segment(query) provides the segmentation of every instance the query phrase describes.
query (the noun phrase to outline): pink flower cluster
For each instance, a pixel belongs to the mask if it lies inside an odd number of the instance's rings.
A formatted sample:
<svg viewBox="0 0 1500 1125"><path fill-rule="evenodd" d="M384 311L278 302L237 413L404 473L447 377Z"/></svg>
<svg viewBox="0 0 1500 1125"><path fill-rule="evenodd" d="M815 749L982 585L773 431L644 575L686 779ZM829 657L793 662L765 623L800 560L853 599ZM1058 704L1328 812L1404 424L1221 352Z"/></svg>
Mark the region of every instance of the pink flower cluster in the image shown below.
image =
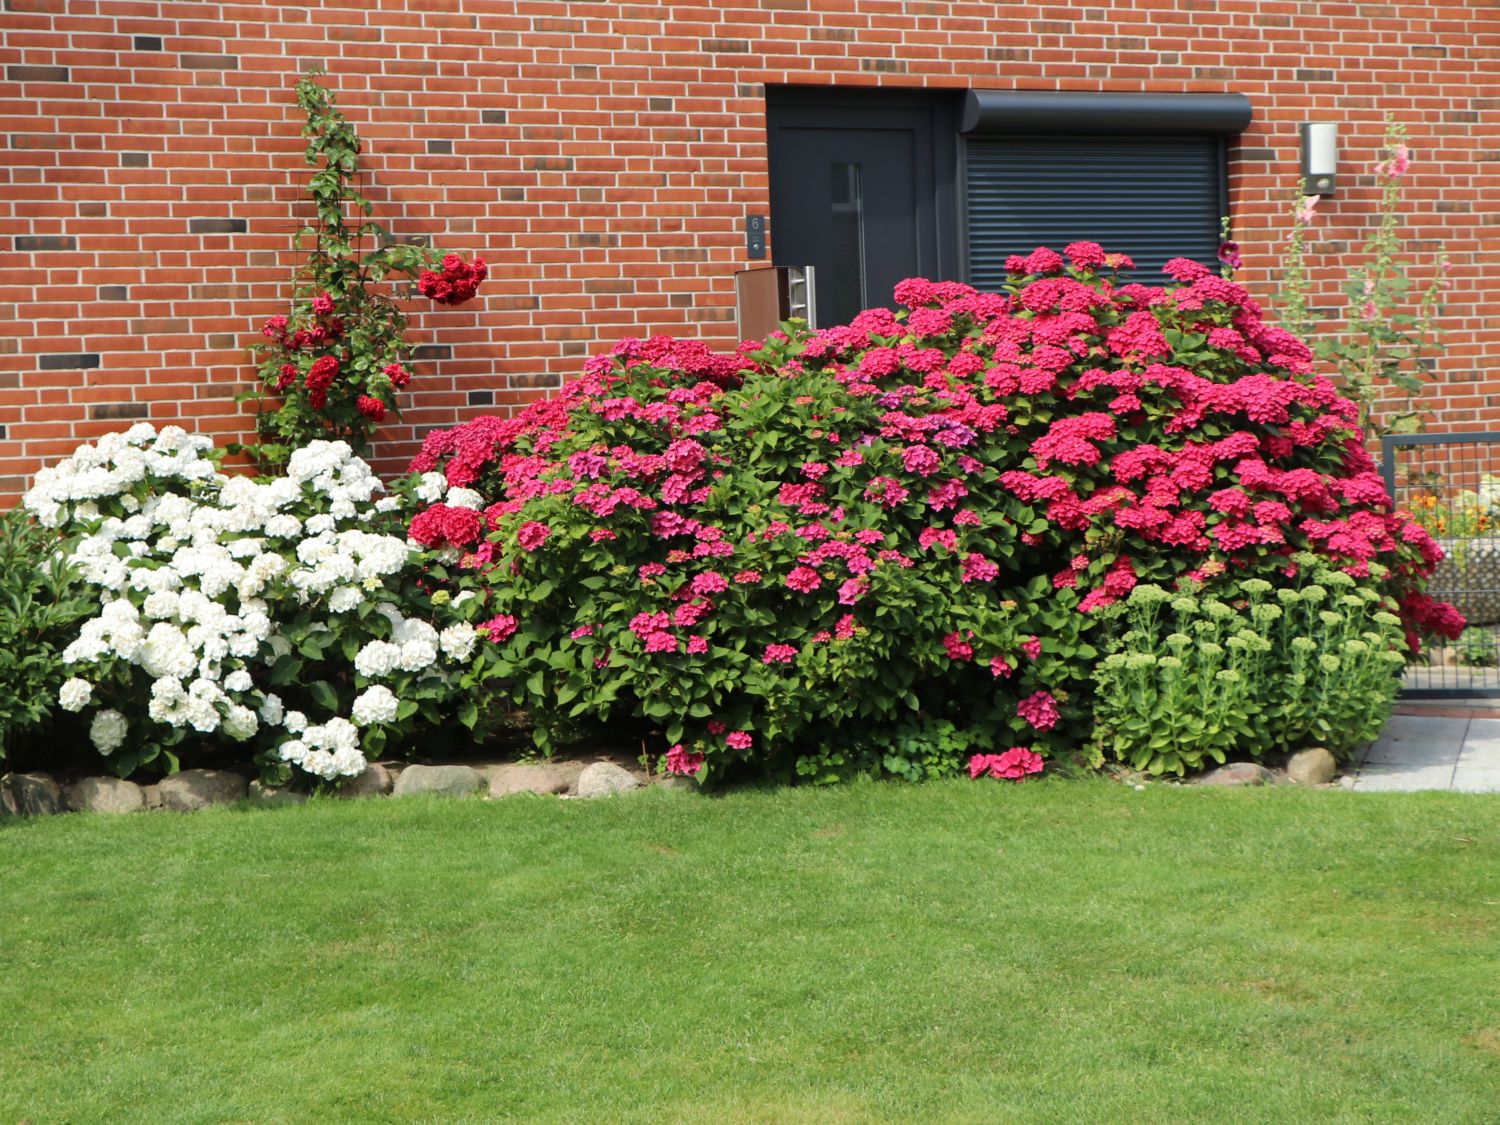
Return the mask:
<svg viewBox="0 0 1500 1125"><path fill-rule="evenodd" d="M1030 775L1042 772L1044 765L1042 757L1027 747L1016 747L999 754L975 754L969 759L968 768L971 779L983 777L1020 781Z"/></svg>
<svg viewBox="0 0 1500 1125"><path fill-rule="evenodd" d="M1453 628L1446 608L1415 595L1439 553L1420 527L1392 509L1354 421L1356 409L1313 370L1306 345L1268 323L1246 290L1199 263L1170 261L1171 287L1121 284L1111 272L1129 263L1094 243L1075 242L1061 255L1043 248L1008 263L1018 274L1005 294L986 294L957 283L909 279L896 289L906 313L877 309L798 339L749 340L729 356L669 337L623 340L552 397L508 418L483 418L428 436L412 467L482 493L481 511L435 503L412 519L411 538L424 547L460 549L460 565L486 578L492 607L565 636L594 657L569 687L601 717L670 697L693 746L768 758L802 737L826 738L819 714L855 715L845 728L893 721L873 700L910 691L916 699L992 700L994 735L1018 716L1038 732L1026 754L1044 753L1078 735L1062 728L1059 701L1088 670L1078 638L1140 582L1225 581L1225 576L1284 575L1293 553L1312 549L1361 579L1386 566L1384 584L1416 631ZM1057 605L1088 615L1057 629ZM1202 341L1186 360L1170 343L1188 337Z"/></svg>

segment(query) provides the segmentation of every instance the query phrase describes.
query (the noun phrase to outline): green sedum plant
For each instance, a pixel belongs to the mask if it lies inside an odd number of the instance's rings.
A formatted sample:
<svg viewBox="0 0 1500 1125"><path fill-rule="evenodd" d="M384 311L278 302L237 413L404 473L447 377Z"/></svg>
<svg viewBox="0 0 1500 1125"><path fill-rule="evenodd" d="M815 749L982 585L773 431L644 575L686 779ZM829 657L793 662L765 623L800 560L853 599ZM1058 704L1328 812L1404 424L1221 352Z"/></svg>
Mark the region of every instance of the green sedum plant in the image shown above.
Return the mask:
<svg viewBox="0 0 1500 1125"><path fill-rule="evenodd" d="M1246 578L1214 590L1189 589L1173 593L1157 585L1137 585L1122 605L1104 611L1120 629L1094 673L1096 696L1094 750L1099 759L1112 759L1152 774L1181 774L1225 761L1231 755L1261 759L1316 743L1341 756L1378 735L1400 684L1398 673L1406 660L1401 621L1376 590L1304 553L1294 558L1295 581L1279 587L1262 578Z"/></svg>

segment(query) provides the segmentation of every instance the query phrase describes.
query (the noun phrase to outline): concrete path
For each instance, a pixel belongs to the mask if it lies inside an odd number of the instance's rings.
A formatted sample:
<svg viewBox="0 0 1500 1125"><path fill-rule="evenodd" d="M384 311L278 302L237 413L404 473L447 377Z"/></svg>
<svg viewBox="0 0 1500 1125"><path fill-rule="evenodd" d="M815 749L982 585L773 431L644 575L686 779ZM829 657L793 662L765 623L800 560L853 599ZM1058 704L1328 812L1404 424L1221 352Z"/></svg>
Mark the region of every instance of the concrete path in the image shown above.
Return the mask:
<svg viewBox="0 0 1500 1125"><path fill-rule="evenodd" d="M1393 716L1379 738L1362 752L1355 766L1349 770L1355 791L1384 791L1447 790L1465 792L1500 792L1500 711L1448 707L1434 708L1404 707Z"/></svg>

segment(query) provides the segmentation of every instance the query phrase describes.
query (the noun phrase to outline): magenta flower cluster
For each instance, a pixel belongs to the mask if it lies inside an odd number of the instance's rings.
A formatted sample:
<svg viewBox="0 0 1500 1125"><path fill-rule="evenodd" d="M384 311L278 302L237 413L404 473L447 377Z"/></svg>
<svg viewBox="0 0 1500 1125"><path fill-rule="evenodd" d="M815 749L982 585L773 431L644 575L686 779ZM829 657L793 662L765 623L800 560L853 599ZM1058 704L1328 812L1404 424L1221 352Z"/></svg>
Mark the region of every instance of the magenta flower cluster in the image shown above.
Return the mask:
<svg viewBox="0 0 1500 1125"><path fill-rule="evenodd" d="M1313 370L1308 348L1270 323L1244 289L1194 262L1169 262L1170 287L1123 283L1113 271L1129 263L1089 242L1018 258L1003 294L912 278L895 290L902 312L872 308L845 325L745 344L728 356L676 338L624 339L553 398L510 418L484 418L429 436L412 468L480 494L480 507L435 503L414 518L410 534L443 562L436 579L474 592L492 620L497 679L541 726L543 740L589 721L656 732L669 770L694 774L740 761L789 772L937 718L957 725L976 746L1027 745L979 757L985 776L1023 776L1086 736L1097 611L1126 597L1138 582L1223 584L1254 576L1287 581L1296 551L1313 550L1400 606L1412 634L1454 626L1420 588L1440 552L1416 523L1390 507L1347 400Z"/></svg>

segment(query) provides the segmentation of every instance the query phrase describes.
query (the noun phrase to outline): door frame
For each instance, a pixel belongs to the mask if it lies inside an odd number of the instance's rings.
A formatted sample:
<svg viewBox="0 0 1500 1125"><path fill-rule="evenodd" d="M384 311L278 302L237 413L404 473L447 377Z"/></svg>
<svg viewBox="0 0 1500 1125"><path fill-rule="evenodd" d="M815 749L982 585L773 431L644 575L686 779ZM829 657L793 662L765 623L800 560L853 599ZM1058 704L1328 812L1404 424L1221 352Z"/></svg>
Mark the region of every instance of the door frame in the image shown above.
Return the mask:
<svg viewBox="0 0 1500 1125"><path fill-rule="evenodd" d="M931 280L961 280L967 277L967 243L961 223L964 207L961 163L963 147L959 142L958 128L966 89L928 90L818 86L766 86L765 91L768 190L770 179L770 153L776 109L799 110L799 123L809 127L835 129L850 128L849 118L841 111L854 110L877 111L883 109L926 112L932 145L931 162L936 259ZM776 232L774 210L770 229L774 261Z"/></svg>

